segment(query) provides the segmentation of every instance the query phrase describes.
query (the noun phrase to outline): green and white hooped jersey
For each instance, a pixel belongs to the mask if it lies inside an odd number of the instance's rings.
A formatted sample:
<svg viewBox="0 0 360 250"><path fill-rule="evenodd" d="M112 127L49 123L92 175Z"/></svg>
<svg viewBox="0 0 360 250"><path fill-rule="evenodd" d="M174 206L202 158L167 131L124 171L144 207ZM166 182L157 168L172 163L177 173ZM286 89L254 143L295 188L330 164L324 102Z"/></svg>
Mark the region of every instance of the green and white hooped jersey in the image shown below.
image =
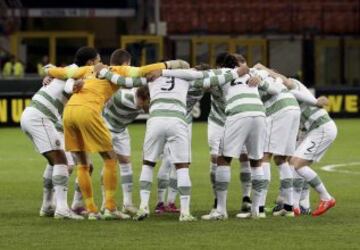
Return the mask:
<svg viewBox="0 0 360 250"><path fill-rule="evenodd" d="M149 112L150 116L150 119L154 117L166 117L177 118L187 123L186 117L187 111L187 95L189 88L190 83L187 81L179 78L171 77L160 77L153 81L148 84L150 92L150 108Z"/></svg>
<svg viewBox="0 0 360 250"><path fill-rule="evenodd" d="M58 131L63 131L62 124L62 116L63 110L71 95L64 92L65 82L57 79L54 79L50 84L41 88L35 94L32 98L29 106L38 110L46 117L52 121Z"/></svg>
<svg viewBox="0 0 360 250"><path fill-rule="evenodd" d="M211 107L208 119L209 120L215 123L220 126L224 126L226 117L225 112L226 103L223 94L223 92L220 86L215 86L210 89L211 101Z"/></svg>
<svg viewBox="0 0 360 250"><path fill-rule="evenodd" d="M198 101L200 101L204 94L204 93L203 89L191 86L188 91L187 95L186 106L187 111L186 112L186 120L188 124L192 123L193 118L192 113L193 108Z"/></svg>
<svg viewBox="0 0 360 250"><path fill-rule="evenodd" d="M263 81L259 87L259 92L261 99L264 104L266 112L266 116L271 116L276 114L282 111L289 110L300 110L299 105L296 99L287 89L282 83L282 79L278 78L275 79L269 76L269 74L264 70L258 70L254 68L250 68L250 74L253 76L258 76Z"/></svg>
<svg viewBox="0 0 360 250"><path fill-rule="evenodd" d="M328 113L325 109L314 106L309 105L309 104L299 101L301 112L300 126L302 130L304 130L308 132L319 127L320 126L331 121L333 121L332 120ZM299 81L295 79L291 79L296 85L296 89L304 94L308 95L312 95L310 91Z"/></svg>
<svg viewBox="0 0 360 250"><path fill-rule="evenodd" d="M69 99L72 94L67 94L64 90L65 85L65 81L57 79L53 79L49 85L41 87L35 94L32 98L31 102L29 106L34 108L38 110L54 123L55 126L58 131L63 131L62 122L62 114L65 106ZM79 67L75 64L73 64L68 67L77 68Z"/></svg>
<svg viewBox="0 0 360 250"><path fill-rule="evenodd" d="M107 124L109 129L111 132L120 133L124 131L130 123L131 123L136 119L139 114L143 113L142 109L137 107L136 102L136 88L129 90L125 89L121 89L116 92L106 104L103 112L103 116Z"/></svg>
<svg viewBox="0 0 360 250"><path fill-rule="evenodd" d="M247 74L223 85L222 84L222 88L226 102L225 115L228 117L236 115L242 117L261 116L265 116L265 108L260 98L259 93L257 87L252 87L248 86L247 82L251 75ZM224 70L230 70L228 69L221 69Z"/></svg>

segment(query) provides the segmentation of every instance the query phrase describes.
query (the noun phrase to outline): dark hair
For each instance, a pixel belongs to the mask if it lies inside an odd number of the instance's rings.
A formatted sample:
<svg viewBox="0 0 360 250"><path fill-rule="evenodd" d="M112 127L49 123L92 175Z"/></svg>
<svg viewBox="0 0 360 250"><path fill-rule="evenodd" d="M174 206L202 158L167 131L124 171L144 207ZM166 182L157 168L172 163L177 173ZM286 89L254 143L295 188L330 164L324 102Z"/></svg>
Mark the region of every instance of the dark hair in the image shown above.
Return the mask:
<svg viewBox="0 0 360 250"><path fill-rule="evenodd" d="M211 68L209 64L203 63L201 63L193 67L197 70L200 71L209 70Z"/></svg>
<svg viewBox="0 0 360 250"><path fill-rule="evenodd" d="M142 99L143 100L151 99L150 98L150 94L148 86L143 86L139 87L136 91L136 95L137 97Z"/></svg>
<svg viewBox="0 0 360 250"><path fill-rule="evenodd" d="M233 52L233 56L237 59L238 62L242 63L246 63L246 60L244 56L240 54L234 53Z"/></svg>
<svg viewBox="0 0 360 250"><path fill-rule="evenodd" d="M229 54L228 52L223 52L219 54L218 54L216 58L216 62L215 62L217 67L221 67L221 66L223 63L225 59Z"/></svg>
<svg viewBox="0 0 360 250"><path fill-rule="evenodd" d="M219 54L216 59L216 65L217 67L226 68L234 68L239 66L239 64L238 60L235 56L234 54L231 54L227 52L226 52Z"/></svg>
<svg viewBox="0 0 360 250"><path fill-rule="evenodd" d="M97 58L98 52L95 48L87 47L80 47L82 48L78 49L76 53L75 52L74 62L77 66L82 67L80 66L85 66L88 60L93 60Z"/></svg>
<svg viewBox="0 0 360 250"><path fill-rule="evenodd" d="M121 65L131 60L131 54L124 49L117 49L111 54L110 61L110 65Z"/></svg>

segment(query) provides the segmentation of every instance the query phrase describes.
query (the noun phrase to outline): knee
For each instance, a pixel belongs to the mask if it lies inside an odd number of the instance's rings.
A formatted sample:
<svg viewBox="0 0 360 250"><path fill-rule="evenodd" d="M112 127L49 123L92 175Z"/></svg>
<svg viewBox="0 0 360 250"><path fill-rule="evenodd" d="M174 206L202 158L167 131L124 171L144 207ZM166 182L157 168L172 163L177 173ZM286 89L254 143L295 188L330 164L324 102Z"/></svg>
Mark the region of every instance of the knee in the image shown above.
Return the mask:
<svg viewBox="0 0 360 250"><path fill-rule="evenodd" d="M266 162L270 162L272 157L272 154L268 153L264 153L263 161ZM275 162L275 159L274 160Z"/></svg>
<svg viewBox="0 0 360 250"><path fill-rule="evenodd" d="M261 163L261 160L256 160L250 159L250 166L253 167L260 167Z"/></svg>
<svg viewBox="0 0 360 250"><path fill-rule="evenodd" d="M66 156L64 151L60 150L56 150L56 152L55 150L52 158L53 158L52 160L54 165L59 164L66 165L68 164Z"/></svg>
<svg viewBox="0 0 360 250"><path fill-rule="evenodd" d="M187 168L189 168L189 164L187 163L176 163L175 166L176 169Z"/></svg>
<svg viewBox="0 0 360 250"><path fill-rule="evenodd" d="M145 160L143 160L143 165L146 165L151 167L155 167L156 163L154 162L149 161Z"/></svg>
<svg viewBox="0 0 360 250"><path fill-rule="evenodd" d="M211 155L211 162L215 164L217 163L218 156L216 155Z"/></svg>
<svg viewBox="0 0 360 250"><path fill-rule="evenodd" d="M239 158L240 162L248 161L249 160L247 154L242 153Z"/></svg>
<svg viewBox="0 0 360 250"><path fill-rule="evenodd" d="M275 157L274 155L274 160L275 164L279 166L280 165L286 162L286 156L280 156L276 155Z"/></svg>
<svg viewBox="0 0 360 250"><path fill-rule="evenodd" d="M230 157L229 157L222 156L218 157L217 161L217 165L219 166L224 165L230 165L231 163L232 158Z"/></svg>
<svg viewBox="0 0 360 250"><path fill-rule="evenodd" d="M121 155L117 155L118 160L120 164L126 164L130 163L130 158L129 156Z"/></svg>

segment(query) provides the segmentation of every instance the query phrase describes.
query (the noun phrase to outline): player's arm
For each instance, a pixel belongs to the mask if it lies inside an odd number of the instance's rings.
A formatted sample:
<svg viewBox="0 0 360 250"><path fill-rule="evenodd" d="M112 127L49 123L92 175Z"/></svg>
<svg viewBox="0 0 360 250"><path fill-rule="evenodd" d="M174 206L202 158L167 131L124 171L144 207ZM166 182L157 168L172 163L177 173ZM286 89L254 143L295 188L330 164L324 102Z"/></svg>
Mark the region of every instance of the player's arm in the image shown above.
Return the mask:
<svg viewBox="0 0 360 250"><path fill-rule="evenodd" d="M216 76L224 74L230 70L221 69L217 69L204 71L199 71L191 69L180 69L168 70L166 69L161 71L161 75L165 77L171 77L180 78L189 81L198 80Z"/></svg>
<svg viewBox="0 0 360 250"><path fill-rule="evenodd" d="M294 79L291 79L290 78L292 90L291 88L290 91L298 101L303 102L309 105L313 106L317 106L322 107L323 105L321 100L319 104L319 100L315 98L311 92L300 82Z"/></svg>
<svg viewBox="0 0 360 250"><path fill-rule="evenodd" d="M266 71L269 75L270 76L276 79L276 78L280 78L283 82L283 83L287 88L291 88L293 87L290 79L283 75L270 69L259 63L257 64L253 67L257 69L261 72Z"/></svg>
<svg viewBox="0 0 360 250"><path fill-rule="evenodd" d="M60 79L65 80L72 78L76 79L83 78L92 66L86 66L82 67L49 67L45 68L45 74L51 77Z"/></svg>
<svg viewBox="0 0 360 250"><path fill-rule="evenodd" d="M122 87L128 88L139 87L147 84L147 79L143 77L124 77L118 74L113 72L106 68L104 68L99 72L98 77L101 79L106 79L112 83L118 85Z"/></svg>
<svg viewBox="0 0 360 250"><path fill-rule="evenodd" d="M143 77L147 74L153 71L167 69L185 69L189 68L189 64L186 62L182 60L172 60L162 63L156 63L143 66L139 67L127 66L115 66L111 67L113 71L120 74L125 76L136 77Z"/></svg>
<svg viewBox="0 0 360 250"><path fill-rule="evenodd" d="M274 79L273 77L267 77L261 81L259 85L259 89L263 91L272 95L274 95L278 94L287 89L282 83L284 81L280 78L278 78Z"/></svg>
<svg viewBox="0 0 360 250"><path fill-rule="evenodd" d="M191 84L193 87L200 88L210 88L216 86L220 86L232 81L238 78L239 76L237 69L233 69L235 70L228 71L225 73L208 77L205 78L192 81Z"/></svg>

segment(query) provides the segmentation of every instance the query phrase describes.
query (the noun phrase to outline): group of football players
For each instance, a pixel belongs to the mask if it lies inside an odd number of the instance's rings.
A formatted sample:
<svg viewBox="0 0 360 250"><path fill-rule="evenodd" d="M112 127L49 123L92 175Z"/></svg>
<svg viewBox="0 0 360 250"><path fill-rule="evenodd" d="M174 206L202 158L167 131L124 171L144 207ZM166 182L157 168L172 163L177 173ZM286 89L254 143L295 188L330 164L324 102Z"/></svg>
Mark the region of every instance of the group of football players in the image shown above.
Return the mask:
<svg viewBox="0 0 360 250"><path fill-rule="evenodd" d="M158 160L162 160L157 177L158 181L158 202L155 209L156 213L170 212L180 213L179 221L196 221L190 211L191 185L189 167L191 160L192 110L207 91L211 96L211 109L208 119L208 142L210 149L210 179L214 197L214 204L209 214L203 215L202 220L227 220L227 191L231 176L230 166L233 157L240 160L240 178L242 185L242 206L236 218L265 218L266 197L271 175L270 164L272 159L279 170L280 186L277 205L272 211L272 215L292 217L310 213L309 185L319 194L320 203L311 215L319 216L335 205L335 199L330 195L317 174L310 166L314 162L319 161L336 137L337 131L336 125L323 107L328 103L326 97L315 98L305 85L298 80L283 75L260 64L249 67L243 56L226 52L217 55L215 69L203 63L192 68L184 60L171 60L139 67L131 67L131 56L125 49L117 49L111 54L109 66L102 64L100 56L94 48L82 47L75 54L74 63L64 68L49 65L45 67L46 77L42 88L34 95L30 104L24 111L21 120L22 130L29 136L36 148L48 161L43 176L43 200L39 216L53 216L59 218L99 220L127 219L142 220L150 215L149 202L154 168ZM142 113L149 113L143 147L143 163L139 181L141 206L137 207L132 202L133 174L131 159L130 137L127 127ZM104 163L101 174L102 204L100 210L95 203L91 175L94 168L89 153L99 153ZM77 173L74 197L70 208L67 202L67 195L69 175L76 168ZM117 169L119 169L123 200L121 212L116 204L115 195L118 182ZM177 194L180 201L180 210L175 204Z"/></svg>

